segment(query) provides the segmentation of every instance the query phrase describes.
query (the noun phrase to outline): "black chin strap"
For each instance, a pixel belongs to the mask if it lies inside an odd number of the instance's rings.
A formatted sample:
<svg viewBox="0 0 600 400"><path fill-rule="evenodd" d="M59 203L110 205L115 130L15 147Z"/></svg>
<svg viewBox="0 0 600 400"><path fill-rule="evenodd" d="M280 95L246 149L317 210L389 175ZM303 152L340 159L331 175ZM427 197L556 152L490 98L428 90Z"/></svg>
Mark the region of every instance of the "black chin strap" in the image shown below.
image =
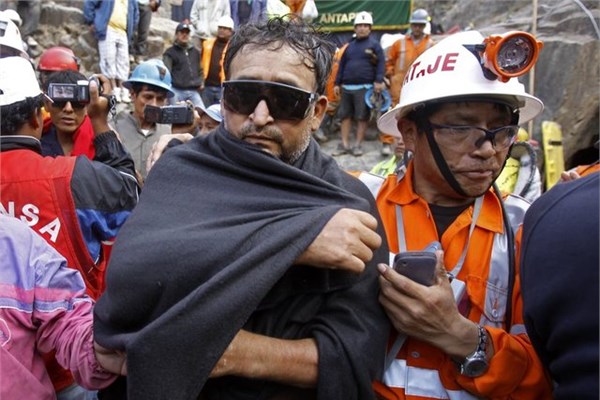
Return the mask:
<svg viewBox="0 0 600 400"><path fill-rule="evenodd" d="M429 127L424 129L432 154L438 168L446 180L455 192L461 196L466 197L471 197L466 194L450 170L444 158L438 145L433 136L433 130ZM507 161L510 156L510 149L509 149L503 163L501 170L504 168ZM494 180L491 184L486 190L486 191L494 185Z"/></svg>
<svg viewBox="0 0 600 400"><path fill-rule="evenodd" d="M463 190L458 182L453 175L448 166L444 158L438 145L433 136L433 131L429 126L425 131L428 142L435 161L438 168L446 180L450 185L454 191L458 194L463 197L469 197Z"/></svg>

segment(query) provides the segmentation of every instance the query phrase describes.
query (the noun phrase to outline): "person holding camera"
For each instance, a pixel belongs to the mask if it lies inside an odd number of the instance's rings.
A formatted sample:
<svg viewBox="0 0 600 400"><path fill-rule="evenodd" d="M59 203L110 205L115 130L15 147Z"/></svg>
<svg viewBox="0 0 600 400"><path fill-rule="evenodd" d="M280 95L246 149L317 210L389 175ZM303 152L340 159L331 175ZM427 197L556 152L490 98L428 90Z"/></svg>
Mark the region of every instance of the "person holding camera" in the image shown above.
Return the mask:
<svg viewBox="0 0 600 400"><path fill-rule="evenodd" d="M127 351L128 368L126 386L106 388L106 399L126 391L137 398L204 399L264 398L269 399L374 399L371 382L380 376L389 326L377 299L377 263L387 259L388 253L373 197L362 183L343 171L329 155L323 153L310 134L318 128L328 104L324 89L331 67L334 45L304 22L275 18L261 25L245 24L232 37L224 60L225 77L222 103L223 121L215 131L169 149L153 167L140 202L116 244L109 272L107 291L95 307L95 339L104 347Z"/></svg>
<svg viewBox="0 0 600 400"><path fill-rule="evenodd" d="M551 399L551 384L525 330L519 280L520 225L529 202L516 196L503 197L494 182L501 172L518 133L518 126L538 116L544 110L542 101L528 93L515 76L528 70L501 64L516 75L510 78L481 64L478 51L486 51L486 58L505 53L502 48L487 48L479 31L456 33L427 50L414 61L401 90L399 104L378 119L379 130L404 138L406 147L413 154L404 173L388 175L376 197L391 251L405 255L423 249L432 241L441 242L443 252L437 251L437 264L431 265L436 274L429 286L420 284L384 264L380 265L381 303L395 328L388 349L384 379L374 384L380 399L444 399L500 398ZM533 55L523 67L533 67L536 41L523 32L516 32L503 43L520 43L511 49L517 61L523 53ZM406 266L418 272L417 255L413 253Z"/></svg>
<svg viewBox="0 0 600 400"><path fill-rule="evenodd" d="M123 110L117 114L111 123L119 133L122 142L131 153L137 170L143 179L147 176L146 161L154 144L162 136L171 133L172 128L170 124L148 119L147 106L156 107L162 107L166 105L168 98L174 96L171 84L171 74L163 62L158 59L151 59L140 64L136 67L128 80L122 84L130 91L132 102L132 110Z"/></svg>
<svg viewBox="0 0 600 400"><path fill-rule="evenodd" d="M88 79L82 74L76 71L66 70L52 73L45 78L42 87L44 91L48 96L45 100L44 108L48 113L49 117L45 119L41 138L42 156L73 156L84 155L93 160L95 155L94 140L95 136L92 123L87 114L87 107L89 103L89 94ZM51 97L61 88L66 88L76 94L67 98L63 96ZM79 96L78 87L88 91L87 96ZM85 83L85 88L79 85L78 82Z"/></svg>
<svg viewBox="0 0 600 400"><path fill-rule="evenodd" d="M0 59L0 178L0 212L23 220L62 255L67 259L69 266L80 271L86 285L87 293L96 300L104 290L104 275L107 263L107 256L102 243L113 239L137 203L139 189L135 176L133 160L106 122L110 104L107 98L99 95L99 88L96 81L89 83L89 101L87 111L93 126L95 154L93 161L84 156L72 157L45 157L41 155L41 139L43 124L41 109L47 97L40 89L31 63L22 57L9 57ZM71 392L79 390L73 383L73 378L56 364L46 364L57 392L66 391ZM61 109L69 108L73 86L64 86L54 93L55 100L66 102ZM110 82L105 76L97 76L106 93L110 92ZM60 94L64 95L61 100L55 99Z"/></svg>

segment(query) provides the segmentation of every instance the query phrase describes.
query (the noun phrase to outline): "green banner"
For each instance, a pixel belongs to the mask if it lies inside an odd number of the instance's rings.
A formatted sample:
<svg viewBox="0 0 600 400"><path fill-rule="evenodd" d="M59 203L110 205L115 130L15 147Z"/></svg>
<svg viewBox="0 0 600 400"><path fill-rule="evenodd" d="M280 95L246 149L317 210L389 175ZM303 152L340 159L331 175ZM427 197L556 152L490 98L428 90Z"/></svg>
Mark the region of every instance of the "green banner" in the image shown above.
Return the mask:
<svg viewBox="0 0 600 400"><path fill-rule="evenodd" d="M361 11L366 11L372 14L373 20L373 30L399 30L408 28L412 4L412 0L315 0L319 15L315 21L322 25L325 30L336 32L337 31L353 31L353 22L356 14Z"/></svg>

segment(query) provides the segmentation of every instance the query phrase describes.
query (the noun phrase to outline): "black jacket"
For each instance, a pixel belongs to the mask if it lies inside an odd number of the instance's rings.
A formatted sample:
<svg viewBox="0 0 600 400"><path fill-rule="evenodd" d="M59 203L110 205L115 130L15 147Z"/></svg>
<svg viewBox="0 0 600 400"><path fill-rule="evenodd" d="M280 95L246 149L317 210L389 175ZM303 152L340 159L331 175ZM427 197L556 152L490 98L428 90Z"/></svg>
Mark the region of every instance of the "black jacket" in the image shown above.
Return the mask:
<svg viewBox="0 0 600 400"><path fill-rule="evenodd" d="M388 251L385 238L363 274L358 274L293 264L337 211L344 207L362 210L379 217L375 203L367 188L358 180L341 170L330 156L323 154L314 140L300 160L293 165L286 164L255 146L235 138L221 126L217 131L169 150L156 164L144 187L144 195L118 238L107 274L107 290L95 307L95 339L102 345L127 351L129 368L127 389L130 399L196 399L201 391L204 399L288 398L296 389L269 382L231 377L208 380L209 373L236 333L242 328L266 336L292 339L315 338L319 351L319 375L317 389L298 398L361 400L374 398L371 382L381 377L389 324L378 301L378 274L376 264L388 260ZM189 208L189 199L198 199L199 206ZM386 237L379 222L379 235Z"/></svg>
<svg viewBox="0 0 600 400"><path fill-rule="evenodd" d="M163 61L170 71L172 78L172 86L177 89L198 89L203 83L203 72L201 64L201 52L191 44L186 47L182 47L179 43L175 42L175 44L166 50L163 56Z"/></svg>

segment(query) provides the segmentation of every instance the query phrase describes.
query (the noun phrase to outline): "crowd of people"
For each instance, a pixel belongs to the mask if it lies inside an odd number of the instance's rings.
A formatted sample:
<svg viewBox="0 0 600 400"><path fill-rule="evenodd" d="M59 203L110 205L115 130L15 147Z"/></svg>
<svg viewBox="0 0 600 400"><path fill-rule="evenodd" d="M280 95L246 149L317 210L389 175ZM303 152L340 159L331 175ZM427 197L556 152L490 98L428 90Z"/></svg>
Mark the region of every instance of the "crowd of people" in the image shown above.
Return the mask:
<svg viewBox="0 0 600 400"><path fill-rule="evenodd" d="M478 51L487 43L478 31L459 32L434 44L422 31L427 11L413 11L410 32L385 52L371 36L372 14L358 11L354 24L356 37L338 50L324 31L300 18L263 18L266 0L231 1L228 15L216 15L228 2L199 0L179 2L176 40L161 59L142 60L129 72L129 38L145 34L137 22L144 6L154 13L161 1L84 1L85 16L99 38L100 70L90 78L80 73L77 56L65 47L49 48L34 67L15 23L1 12L0 63L0 254L0 398L78 399L471 399L475 398L588 399L598 398L598 304L599 182L597 165L564 174L563 182L542 195L529 185L529 198L499 188L497 182L510 158L518 158L519 127L542 113L543 101L528 93L516 77L501 79L480 62ZM344 171L313 137L332 114L327 88L338 94L343 140L338 153L360 156L367 115L365 93L385 91L389 79L392 107L376 121L391 156L370 171ZM424 286L394 269L395 255L427 249L436 242L434 277ZM357 122L356 140L349 139L353 120ZM143 40L135 45L137 56L144 56ZM131 104L116 113L116 104L126 100Z"/></svg>

